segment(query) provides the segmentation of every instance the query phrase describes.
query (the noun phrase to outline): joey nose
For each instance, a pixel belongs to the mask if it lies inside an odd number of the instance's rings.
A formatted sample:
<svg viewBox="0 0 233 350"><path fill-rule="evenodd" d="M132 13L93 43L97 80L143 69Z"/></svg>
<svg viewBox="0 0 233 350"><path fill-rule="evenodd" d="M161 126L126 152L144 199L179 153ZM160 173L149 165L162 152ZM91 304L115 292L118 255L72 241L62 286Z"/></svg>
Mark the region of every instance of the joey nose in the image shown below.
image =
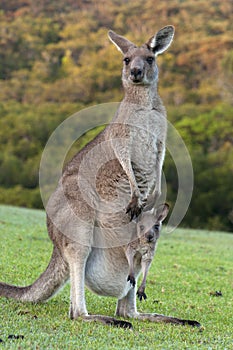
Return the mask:
<svg viewBox="0 0 233 350"><path fill-rule="evenodd" d="M152 242L154 239L154 231L153 230L149 230L146 234L146 238L148 242Z"/></svg>

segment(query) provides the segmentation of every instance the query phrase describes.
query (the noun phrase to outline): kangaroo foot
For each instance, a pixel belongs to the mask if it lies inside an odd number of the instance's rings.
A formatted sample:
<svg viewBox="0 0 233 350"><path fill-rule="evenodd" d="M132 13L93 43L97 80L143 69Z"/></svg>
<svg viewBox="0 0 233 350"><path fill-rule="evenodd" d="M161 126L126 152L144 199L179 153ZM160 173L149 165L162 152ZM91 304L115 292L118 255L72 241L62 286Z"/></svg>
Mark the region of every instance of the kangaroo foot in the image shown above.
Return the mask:
<svg viewBox="0 0 233 350"><path fill-rule="evenodd" d="M118 320L112 317L105 316L99 315L89 315L81 317L83 320L89 322L99 322L105 325L118 327L128 329L132 329L133 327L131 323L127 321L122 320Z"/></svg>
<svg viewBox="0 0 233 350"><path fill-rule="evenodd" d="M74 320L80 317L85 317L87 314L87 312L83 311L82 313L78 312L77 309L74 308L73 305L70 305L69 314L69 318L72 320Z"/></svg>
<svg viewBox="0 0 233 350"><path fill-rule="evenodd" d="M187 325L185 324L195 327L201 327L201 325L198 321L192 320L181 320L183 321L183 325Z"/></svg>
<svg viewBox="0 0 233 350"><path fill-rule="evenodd" d="M201 324L198 322L194 320L188 320L180 319L175 317L162 315L160 314L152 314L140 313L134 318L136 318L140 320L147 320L152 322L156 322L160 323L160 322L176 324L177 325L189 325L195 327L201 327Z"/></svg>

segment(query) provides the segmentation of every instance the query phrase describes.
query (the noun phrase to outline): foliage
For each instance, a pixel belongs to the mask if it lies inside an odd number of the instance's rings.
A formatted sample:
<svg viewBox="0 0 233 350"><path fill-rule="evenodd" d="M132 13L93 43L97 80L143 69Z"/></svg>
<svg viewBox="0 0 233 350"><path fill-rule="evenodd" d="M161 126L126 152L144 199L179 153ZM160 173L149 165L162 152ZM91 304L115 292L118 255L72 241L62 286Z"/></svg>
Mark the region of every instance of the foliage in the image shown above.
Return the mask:
<svg viewBox="0 0 233 350"><path fill-rule="evenodd" d="M41 200L40 191L38 187L37 187L33 189L24 188L20 185L16 185L16 186L8 188L4 188L0 187L0 203L10 204L13 205L30 208L43 208L43 205Z"/></svg>
<svg viewBox="0 0 233 350"><path fill-rule="evenodd" d="M1 194L0 199L4 202L8 195L9 188L17 188L17 193L28 193L38 188L38 169L42 151L50 134L66 117L89 105L122 100L122 93L120 79L121 57L107 38L107 29L112 28L137 43L142 43L158 29L170 23L176 26L175 40L168 52L158 59L161 79L159 83L160 93L168 110L168 117L182 135L191 153L195 175L195 189L192 204L183 224L198 227L232 230L232 191L230 184L232 173L232 138L230 134L232 127L232 89L233 63L231 25L232 2L227 0L173 0L168 2L157 0L115 1L40 0L36 1L24 0L1 1L0 21L0 166L0 178ZM172 177L174 170L168 157L165 168L169 191L168 198L173 203L176 197L176 182ZM22 201L14 199L12 203L22 205ZM86 143L89 138L86 134L82 143ZM13 198L13 190L9 198Z"/></svg>
<svg viewBox="0 0 233 350"><path fill-rule="evenodd" d="M185 116L175 124L191 154L194 173L194 189L191 203L187 214L183 221L183 225L190 227L214 229L223 230L228 228L232 229L232 208L233 198L232 179L233 169L232 124L233 108L227 105L219 105L209 112L201 113L195 118L192 116ZM175 172L175 167L171 159L167 158L165 165L165 171L170 188L168 198L175 202L177 189L178 185Z"/></svg>
<svg viewBox="0 0 233 350"><path fill-rule="evenodd" d="M60 293L46 303L38 304L23 303L4 298L0 298L0 306L1 310L0 319L1 326L0 335L4 349L48 349L149 349L232 349L232 261L232 235L225 233L180 229L170 234L162 232L157 252L148 275L147 293L148 299L138 304L140 311L163 313L198 320L202 325L201 329L165 324L155 324L133 320L133 331L104 326L100 324L84 322L80 320L72 321L68 318L69 298L69 286L65 287ZM52 250L52 246L47 237L45 223L45 213L42 211L0 206L0 234L2 255L0 268L1 272L1 280L13 284L26 285L36 279L41 272L46 268ZM89 312L113 316L116 302L114 298L99 297L87 291L87 304ZM23 335L24 339L8 339L9 335ZM222 296L216 297L216 291L221 291Z"/></svg>

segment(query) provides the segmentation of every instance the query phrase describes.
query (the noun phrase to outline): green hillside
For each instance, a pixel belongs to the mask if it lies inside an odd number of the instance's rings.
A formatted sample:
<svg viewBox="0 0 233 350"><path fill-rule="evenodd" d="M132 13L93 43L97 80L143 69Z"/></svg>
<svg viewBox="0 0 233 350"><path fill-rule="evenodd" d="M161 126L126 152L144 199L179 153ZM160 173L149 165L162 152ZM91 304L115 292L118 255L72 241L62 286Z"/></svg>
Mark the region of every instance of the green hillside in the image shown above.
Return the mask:
<svg viewBox="0 0 233 350"><path fill-rule="evenodd" d="M168 110L168 118L181 134L191 155L195 180L193 198L188 212L182 224L190 227L232 231L233 214L232 210L233 196L232 182L233 164L233 141L232 137L233 117L232 93L233 59L232 19L233 3L228 0L138 0L134 1L116 0L85 1L69 0L14 0L0 2L0 193L0 202L10 204L38 208L42 207L38 186L38 171L42 152L47 140L55 128L64 120L75 112L90 105L122 100L120 76L122 60L120 54L107 38L107 32L110 28L138 43L143 43L159 29L168 24L173 24L176 28L174 42L168 52L158 58L160 72L159 91ZM172 206L175 202L178 186L175 166L168 155L165 162L165 172L168 189L168 199ZM87 142L89 135L85 135L82 143Z"/></svg>
<svg viewBox="0 0 233 350"><path fill-rule="evenodd" d="M0 342L4 349L120 349L193 349L232 349L233 342L232 289L233 267L232 245L233 236L226 233L179 229L171 234L162 232L157 252L148 276L147 291L148 300L138 303L139 311L154 312L173 315L180 317L198 320L202 324L202 328L192 328L188 326L179 326L133 321L134 330L132 331L104 326L96 323L91 324L80 320L72 321L68 319L69 299L69 288L68 284L63 290L47 303L34 305L0 298ZM26 285L34 281L47 265L52 250L52 246L47 236L45 225L45 213L42 211L12 207L0 206L0 228L1 250L0 269L1 273L0 280L10 283L21 285ZM112 298L99 297L87 291L87 306L90 313L114 315L116 300ZM23 339L12 339L12 336L23 336Z"/></svg>

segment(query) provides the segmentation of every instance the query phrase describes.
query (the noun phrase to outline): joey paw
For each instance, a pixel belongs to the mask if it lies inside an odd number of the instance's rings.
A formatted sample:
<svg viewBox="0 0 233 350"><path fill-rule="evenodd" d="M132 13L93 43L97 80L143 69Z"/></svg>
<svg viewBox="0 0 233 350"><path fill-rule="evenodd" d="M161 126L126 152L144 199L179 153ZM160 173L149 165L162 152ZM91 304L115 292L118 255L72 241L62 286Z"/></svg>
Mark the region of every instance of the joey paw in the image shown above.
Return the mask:
<svg viewBox="0 0 233 350"><path fill-rule="evenodd" d="M147 297L144 291L140 291L138 288L137 295L140 301L144 300L142 299L146 300L147 298Z"/></svg>
<svg viewBox="0 0 233 350"><path fill-rule="evenodd" d="M128 275L127 281L130 281L130 283L134 288L136 284L135 277L131 275Z"/></svg>

